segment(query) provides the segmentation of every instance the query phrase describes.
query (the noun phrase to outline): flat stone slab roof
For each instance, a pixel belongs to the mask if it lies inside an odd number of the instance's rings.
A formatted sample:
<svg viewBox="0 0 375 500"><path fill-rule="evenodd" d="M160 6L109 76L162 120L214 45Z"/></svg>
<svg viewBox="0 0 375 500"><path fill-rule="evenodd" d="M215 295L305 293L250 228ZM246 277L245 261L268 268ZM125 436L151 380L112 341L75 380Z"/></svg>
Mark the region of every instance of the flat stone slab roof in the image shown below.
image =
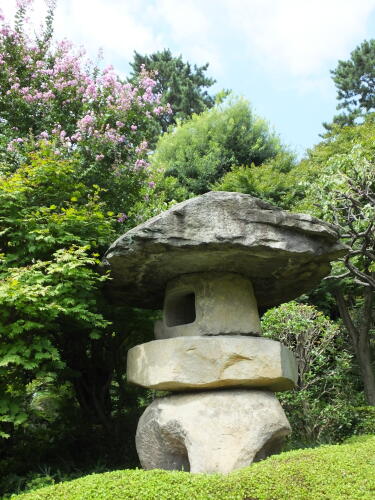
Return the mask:
<svg viewBox="0 0 375 500"><path fill-rule="evenodd" d="M330 273L330 262L345 254L347 250L339 241L339 232L335 226L308 215L288 212L247 194L220 191L207 193L175 205L170 209L132 229L116 240L107 251L104 262L110 266L112 280L110 284L112 296L133 306L155 309L162 308L165 288L168 281L180 275L201 272L233 272L249 278L252 282L259 307L265 309L293 299L318 285L322 278Z"/></svg>

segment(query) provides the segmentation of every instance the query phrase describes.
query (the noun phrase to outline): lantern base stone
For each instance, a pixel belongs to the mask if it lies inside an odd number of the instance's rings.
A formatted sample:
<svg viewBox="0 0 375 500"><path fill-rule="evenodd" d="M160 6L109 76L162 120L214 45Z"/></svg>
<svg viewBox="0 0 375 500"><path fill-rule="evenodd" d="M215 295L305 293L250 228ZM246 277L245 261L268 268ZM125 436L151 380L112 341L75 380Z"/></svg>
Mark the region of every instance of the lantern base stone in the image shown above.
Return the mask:
<svg viewBox="0 0 375 500"><path fill-rule="evenodd" d="M280 451L283 440L292 430L280 404L273 393L265 391L237 389L233 390L208 391L191 394L179 394L157 399L146 409L139 421L136 438L136 446L143 469L185 470L194 473L227 473L249 465Z"/></svg>

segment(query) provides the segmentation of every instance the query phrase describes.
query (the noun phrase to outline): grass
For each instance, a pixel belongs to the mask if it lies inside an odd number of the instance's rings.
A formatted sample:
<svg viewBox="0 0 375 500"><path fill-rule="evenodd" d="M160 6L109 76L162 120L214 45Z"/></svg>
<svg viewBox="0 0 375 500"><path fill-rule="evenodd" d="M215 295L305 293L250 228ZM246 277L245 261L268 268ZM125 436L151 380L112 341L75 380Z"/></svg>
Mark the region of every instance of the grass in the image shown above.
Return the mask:
<svg viewBox="0 0 375 500"><path fill-rule="evenodd" d="M24 494L12 496L12 500L156 500L208 500L212 499L235 500L333 500L337 499L354 500L373 500L375 496L375 435L352 438L340 445L327 445L312 449L286 452L225 476L215 475L192 474L174 471L170 472L158 470L146 471L136 469L94 474L75 480L58 484Z"/></svg>

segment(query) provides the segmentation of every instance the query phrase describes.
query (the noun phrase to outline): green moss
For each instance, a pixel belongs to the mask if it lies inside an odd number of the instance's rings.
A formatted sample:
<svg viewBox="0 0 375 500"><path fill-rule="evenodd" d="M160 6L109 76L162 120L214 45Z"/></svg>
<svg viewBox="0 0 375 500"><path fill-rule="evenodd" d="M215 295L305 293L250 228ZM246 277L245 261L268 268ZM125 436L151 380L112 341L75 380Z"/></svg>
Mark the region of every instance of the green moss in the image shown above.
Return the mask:
<svg viewBox="0 0 375 500"><path fill-rule="evenodd" d="M308 450L297 450L284 453L225 476L193 474L181 472L128 470L89 475L73 481L62 483L25 494L11 497L15 500L148 500L206 500L213 499L236 500L310 500L329 499L372 500L375 496L375 436L362 436L340 445L323 446Z"/></svg>

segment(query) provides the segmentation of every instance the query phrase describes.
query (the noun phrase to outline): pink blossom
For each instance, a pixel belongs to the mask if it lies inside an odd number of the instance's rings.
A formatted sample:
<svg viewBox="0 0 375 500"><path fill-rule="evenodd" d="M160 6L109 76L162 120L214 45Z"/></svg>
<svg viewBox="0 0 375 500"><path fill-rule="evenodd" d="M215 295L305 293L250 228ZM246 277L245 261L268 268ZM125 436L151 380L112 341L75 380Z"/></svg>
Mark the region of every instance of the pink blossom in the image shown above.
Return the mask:
<svg viewBox="0 0 375 500"><path fill-rule="evenodd" d="M60 132L61 128L61 125L60 124L56 124L54 128L53 128L51 132L52 134L56 134Z"/></svg>
<svg viewBox="0 0 375 500"><path fill-rule="evenodd" d="M137 159L135 163L135 167L138 171L141 168L145 168L149 166L149 164L146 160L142 159Z"/></svg>
<svg viewBox="0 0 375 500"><path fill-rule="evenodd" d="M17 9L24 8L25 8L33 3L33 0L16 0L16 3Z"/></svg>
<svg viewBox="0 0 375 500"><path fill-rule="evenodd" d="M34 119L38 118L36 125L46 129L39 134L39 139L48 139L52 136L57 144L56 154L66 154L69 150L81 152L91 161L92 151L106 150L109 145L116 155L116 165L113 175L122 175L127 165L133 173L140 169L140 176L149 165L145 157L148 147L147 141L143 141L139 144L130 142L124 132L129 130L129 135L134 137L138 127L133 121L136 114L151 118L155 114L161 114L167 109L160 106L160 96L154 93L155 82L154 73L149 74L143 66L138 84L122 83L111 65L97 73L94 66L82 59L83 52L72 51L72 44L65 40L57 44L57 49L50 45L47 57L40 47L25 34L22 38L8 26L4 32L12 42L21 46L20 57L25 71L21 72L18 67L10 61L6 54L0 53L0 69L2 62L6 59L5 76L9 83L8 95L23 99L25 111ZM52 123L49 127L51 117L56 116L52 113L58 106L63 117L60 124ZM74 117L76 123L69 137L63 128L68 121L72 125L70 117ZM10 141L8 145L9 152L15 150L22 139ZM97 162L104 159L106 155L93 153ZM109 124L106 125L103 112L107 113L113 127ZM17 0L23 5L28 6L31 0ZM76 109L83 110L79 116ZM153 188L154 184L150 182L148 187ZM70 104L77 103L77 107Z"/></svg>
<svg viewBox="0 0 375 500"><path fill-rule="evenodd" d="M148 144L147 141L143 141L139 144L140 145L136 147L136 153L138 154L144 151L148 148Z"/></svg>
<svg viewBox="0 0 375 500"><path fill-rule="evenodd" d="M128 220L128 216L124 213L121 213L118 218L117 221L121 223L125 221L127 218Z"/></svg>
<svg viewBox="0 0 375 500"><path fill-rule="evenodd" d="M1 28L0 33L1 34L5 37L7 37L11 35L11 31L9 26L6 25Z"/></svg>
<svg viewBox="0 0 375 500"><path fill-rule="evenodd" d="M150 188L154 188L155 186L155 182L152 181L148 183L148 185Z"/></svg>
<svg viewBox="0 0 375 500"><path fill-rule="evenodd" d="M87 130L94 122L95 121L93 115L91 114L87 114L80 120L79 120L77 124L79 129L83 131Z"/></svg>
<svg viewBox="0 0 375 500"><path fill-rule="evenodd" d="M85 94L87 97L96 98L97 96L97 91L96 86L92 83L93 84L89 84L86 89Z"/></svg>
<svg viewBox="0 0 375 500"><path fill-rule="evenodd" d="M155 107L153 110L154 114L159 115L164 111L164 108L161 106L157 106L159 107Z"/></svg>
<svg viewBox="0 0 375 500"><path fill-rule="evenodd" d="M7 146L7 151L12 152L14 152L16 149L15 145L18 143L22 143L24 142L22 138L15 138L10 141Z"/></svg>
<svg viewBox="0 0 375 500"><path fill-rule="evenodd" d="M77 132L71 136L71 140L74 142L78 142L82 140L82 135L79 131Z"/></svg>

